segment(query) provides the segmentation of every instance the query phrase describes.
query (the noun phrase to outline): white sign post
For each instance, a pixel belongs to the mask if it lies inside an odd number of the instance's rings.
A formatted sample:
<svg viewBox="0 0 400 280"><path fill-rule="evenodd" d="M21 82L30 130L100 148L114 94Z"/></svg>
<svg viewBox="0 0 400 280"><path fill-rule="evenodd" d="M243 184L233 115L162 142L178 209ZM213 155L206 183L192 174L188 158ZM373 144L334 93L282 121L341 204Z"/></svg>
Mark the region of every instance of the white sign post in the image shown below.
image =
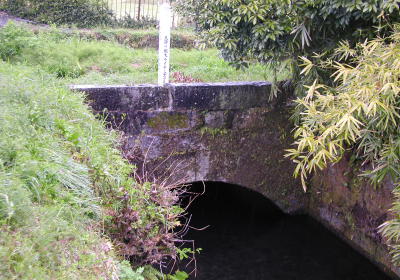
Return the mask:
<svg viewBox="0 0 400 280"><path fill-rule="evenodd" d="M160 4L160 11L159 34L159 47L158 68L158 85L163 86L169 82L170 53L171 21L171 7L167 0L167 3Z"/></svg>

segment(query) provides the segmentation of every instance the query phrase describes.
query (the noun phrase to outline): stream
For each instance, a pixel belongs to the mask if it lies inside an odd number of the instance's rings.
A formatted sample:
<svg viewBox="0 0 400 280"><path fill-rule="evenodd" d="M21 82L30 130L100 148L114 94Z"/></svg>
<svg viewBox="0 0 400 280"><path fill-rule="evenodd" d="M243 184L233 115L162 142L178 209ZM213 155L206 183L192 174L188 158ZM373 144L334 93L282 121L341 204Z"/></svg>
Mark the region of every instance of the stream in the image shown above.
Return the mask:
<svg viewBox="0 0 400 280"><path fill-rule="evenodd" d="M391 279L382 272L373 264L317 222L306 216L290 216L283 213L267 199L257 193L238 186L219 183L207 183L205 194L195 200L189 208L189 212L192 216L191 226L198 228L209 226L206 230L190 230L185 239L195 240L195 246L202 249L201 253L196 256L196 278L194 272L189 279L206 280L377 280L387 280ZM191 187L190 191L200 193L204 190L202 183L196 183ZM194 269L193 261L186 269L184 264L180 264L181 269L188 270Z"/></svg>

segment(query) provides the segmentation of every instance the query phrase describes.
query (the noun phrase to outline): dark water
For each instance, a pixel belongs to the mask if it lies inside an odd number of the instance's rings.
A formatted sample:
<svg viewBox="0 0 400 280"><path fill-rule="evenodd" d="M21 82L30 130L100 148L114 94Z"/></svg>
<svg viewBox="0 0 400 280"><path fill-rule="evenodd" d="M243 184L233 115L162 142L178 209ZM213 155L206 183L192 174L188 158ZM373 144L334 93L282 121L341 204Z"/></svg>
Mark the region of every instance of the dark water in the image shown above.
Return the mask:
<svg viewBox="0 0 400 280"><path fill-rule="evenodd" d="M237 186L218 183L207 183L205 194L194 202L188 211L193 215L191 225L198 228L210 225L208 229L201 231L191 230L186 238L196 240L196 247L204 249L197 257L197 278L192 275L190 279L205 280L352 280L381 280L390 279L370 262L319 224L305 216L287 216L281 212L265 198L256 193ZM202 192L202 184L194 184L191 191Z"/></svg>

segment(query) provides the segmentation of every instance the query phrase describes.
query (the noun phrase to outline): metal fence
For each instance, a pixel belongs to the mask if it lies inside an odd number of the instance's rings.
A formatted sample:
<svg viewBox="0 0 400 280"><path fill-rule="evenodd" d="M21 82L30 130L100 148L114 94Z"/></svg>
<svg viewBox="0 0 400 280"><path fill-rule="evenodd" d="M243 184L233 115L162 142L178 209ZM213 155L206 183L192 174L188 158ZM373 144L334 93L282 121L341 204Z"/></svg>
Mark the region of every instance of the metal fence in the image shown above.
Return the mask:
<svg viewBox="0 0 400 280"><path fill-rule="evenodd" d="M106 0L109 9L113 11L117 19L122 19L126 17L129 17L138 21L140 21L144 19L149 20L159 20L159 6L160 0ZM173 14L173 26L178 26L182 22L182 18L174 12Z"/></svg>

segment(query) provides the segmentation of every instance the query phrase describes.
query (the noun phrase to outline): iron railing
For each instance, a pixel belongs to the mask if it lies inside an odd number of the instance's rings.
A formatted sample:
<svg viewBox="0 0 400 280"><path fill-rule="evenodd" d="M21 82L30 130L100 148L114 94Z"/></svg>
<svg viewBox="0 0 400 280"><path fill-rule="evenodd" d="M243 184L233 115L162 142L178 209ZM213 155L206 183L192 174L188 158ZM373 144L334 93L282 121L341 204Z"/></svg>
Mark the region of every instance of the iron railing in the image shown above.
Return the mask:
<svg viewBox="0 0 400 280"><path fill-rule="evenodd" d="M140 21L144 19L149 20L159 20L159 4L163 0L106 0L109 9L111 9L117 19L122 19L128 17ZM177 26L181 23L182 19L175 13L173 13L173 26Z"/></svg>

